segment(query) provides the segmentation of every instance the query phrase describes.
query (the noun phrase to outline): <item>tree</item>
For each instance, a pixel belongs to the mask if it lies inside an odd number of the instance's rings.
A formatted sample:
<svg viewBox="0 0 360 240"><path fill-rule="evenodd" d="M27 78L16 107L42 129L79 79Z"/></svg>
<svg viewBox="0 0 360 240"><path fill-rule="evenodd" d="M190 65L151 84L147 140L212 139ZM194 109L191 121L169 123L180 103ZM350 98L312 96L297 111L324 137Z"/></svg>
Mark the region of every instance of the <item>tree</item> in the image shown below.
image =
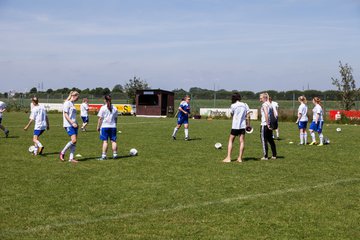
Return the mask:
<svg viewBox="0 0 360 240"><path fill-rule="evenodd" d="M115 93L123 93L124 91L124 89L122 85L121 84L117 84L113 87L112 92Z"/></svg>
<svg viewBox="0 0 360 240"><path fill-rule="evenodd" d="M136 102L136 91L138 90L142 90L149 89L148 83L144 80L141 80L141 79L134 76L134 78L129 80L125 85L124 87L129 99L132 104L135 104Z"/></svg>
<svg viewBox="0 0 360 240"><path fill-rule="evenodd" d="M345 110L351 110L352 106L354 106L355 105L356 97L359 92L359 89L356 89L355 80L353 77L352 72L352 68L346 63L344 66L340 60L339 62L339 71L341 76L341 80L332 78L332 84L336 86L337 87L341 103L341 107Z"/></svg>
<svg viewBox="0 0 360 240"><path fill-rule="evenodd" d="M37 89L38 88L34 87L30 89L29 93L32 94L36 94L37 93Z"/></svg>

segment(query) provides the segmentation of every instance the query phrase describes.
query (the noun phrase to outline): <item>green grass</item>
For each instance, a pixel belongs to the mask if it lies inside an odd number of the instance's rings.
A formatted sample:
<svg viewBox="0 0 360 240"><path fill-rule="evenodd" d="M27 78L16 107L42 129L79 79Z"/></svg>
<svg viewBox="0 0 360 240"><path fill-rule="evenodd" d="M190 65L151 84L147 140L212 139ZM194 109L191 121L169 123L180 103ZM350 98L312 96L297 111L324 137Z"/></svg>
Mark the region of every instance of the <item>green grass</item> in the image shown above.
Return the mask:
<svg viewBox="0 0 360 240"><path fill-rule="evenodd" d="M232 122L228 120L191 120L190 125L190 135L193 141L183 141L183 129L178 134L178 140L173 141L170 136L176 123L174 119L154 119L130 117L120 117L118 127L123 132L118 135L119 152L122 158L118 160L97 161L101 151L101 143L94 129L96 118L92 116L88 132L79 134L77 152L84 156L79 164L58 161L58 153L69 139L61 125L61 114L49 114L51 127L41 138L45 147L45 156L32 157L26 149L31 145L32 130L25 133L22 129L28 120L27 113L11 113L4 114L3 124L11 130L9 138L0 137L1 200L0 205L0 239L360 239L360 170L359 139L360 127L352 125L325 125L323 134L331 139L331 144L323 147L311 146L298 146L298 130L294 123L280 123L281 140L277 142L279 160L259 161L261 154L258 122L251 122L255 129L254 133L246 136L245 162L241 164L234 163L224 164L220 161L225 157L228 136ZM139 156L127 157L131 147L138 148ZM213 145L220 141L225 148L217 151ZM335 132L337 127L343 128L341 133ZM235 148L233 159L238 155Z"/></svg>

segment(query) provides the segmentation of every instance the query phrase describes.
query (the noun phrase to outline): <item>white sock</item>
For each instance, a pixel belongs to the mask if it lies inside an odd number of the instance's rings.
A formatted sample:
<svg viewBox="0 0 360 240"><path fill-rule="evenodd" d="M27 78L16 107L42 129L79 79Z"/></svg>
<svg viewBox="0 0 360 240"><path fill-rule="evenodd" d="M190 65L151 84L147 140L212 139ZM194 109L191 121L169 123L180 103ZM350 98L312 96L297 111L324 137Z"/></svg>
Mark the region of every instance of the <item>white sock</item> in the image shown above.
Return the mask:
<svg viewBox="0 0 360 240"><path fill-rule="evenodd" d="M279 138L279 130L277 128L276 133L277 138Z"/></svg>
<svg viewBox="0 0 360 240"><path fill-rule="evenodd" d="M173 136L175 137L177 132L179 129L175 127L172 135Z"/></svg>
<svg viewBox="0 0 360 240"><path fill-rule="evenodd" d="M113 151L113 157L117 157L117 151Z"/></svg>
<svg viewBox="0 0 360 240"><path fill-rule="evenodd" d="M65 146L63 150L61 151L64 155L65 153L68 149L69 149L72 144L72 143L70 140Z"/></svg>
<svg viewBox="0 0 360 240"><path fill-rule="evenodd" d="M312 143L313 142L317 141L316 140L315 136L315 132L311 132Z"/></svg>
<svg viewBox="0 0 360 240"><path fill-rule="evenodd" d="M40 147L44 147L43 146L39 140L37 140L36 143L38 146L38 147L42 148Z"/></svg>
<svg viewBox="0 0 360 240"><path fill-rule="evenodd" d="M323 144L323 134L321 133L319 134L320 144Z"/></svg>
<svg viewBox="0 0 360 240"><path fill-rule="evenodd" d="M35 145L34 152L33 151L34 155L37 155L38 151L38 146Z"/></svg>
<svg viewBox="0 0 360 240"><path fill-rule="evenodd" d="M188 129L184 129L185 134L185 138L188 138L189 134L189 130Z"/></svg>
<svg viewBox="0 0 360 240"><path fill-rule="evenodd" d="M102 152L102 158L106 158L106 152Z"/></svg>
<svg viewBox="0 0 360 240"><path fill-rule="evenodd" d="M76 149L76 145L71 143L70 150L69 160L75 159L74 158L74 154Z"/></svg>
<svg viewBox="0 0 360 240"><path fill-rule="evenodd" d="M307 133L304 133L303 137L304 135L304 143L306 146L307 142Z"/></svg>
<svg viewBox="0 0 360 240"><path fill-rule="evenodd" d="M304 134L302 133L300 133L300 144L303 144L304 143L303 139L304 141Z"/></svg>

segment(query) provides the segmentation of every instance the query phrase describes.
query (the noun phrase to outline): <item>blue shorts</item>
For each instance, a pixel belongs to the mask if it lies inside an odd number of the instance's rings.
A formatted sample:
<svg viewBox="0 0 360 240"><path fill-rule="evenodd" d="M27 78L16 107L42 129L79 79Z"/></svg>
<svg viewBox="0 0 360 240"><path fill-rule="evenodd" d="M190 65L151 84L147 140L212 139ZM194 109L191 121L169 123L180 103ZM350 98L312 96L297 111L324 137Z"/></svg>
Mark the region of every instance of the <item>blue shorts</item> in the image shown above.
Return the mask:
<svg viewBox="0 0 360 240"><path fill-rule="evenodd" d="M34 130L34 136L37 135L35 136L39 136L46 130Z"/></svg>
<svg viewBox="0 0 360 240"><path fill-rule="evenodd" d="M186 117L178 117L177 124L181 125L184 124L188 124L188 115L184 116Z"/></svg>
<svg viewBox="0 0 360 240"><path fill-rule="evenodd" d="M313 121L310 126L310 130L312 130L319 133L322 133L323 123L325 122L321 121L318 121L318 122L316 125L314 121Z"/></svg>
<svg viewBox="0 0 360 240"><path fill-rule="evenodd" d="M87 116L88 117L81 116L83 123L88 123L89 121L89 117Z"/></svg>
<svg viewBox="0 0 360 240"><path fill-rule="evenodd" d="M74 135L78 135L78 128L70 127L65 127L65 129L68 135L70 136Z"/></svg>
<svg viewBox="0 0 360 240"><path fill-rule="evenodd" d="M115 128L101 128L100 133L100 140L105 141L106 141L110 138L111 141L115 142L117 139L117 129Z"/></svg>
<svg viewBox="0 0 360 240"><path fill-rule="evenodd" d="M298 124L298 128L301 129L306 129L307 127L307 121L299 121Z"/></svg>

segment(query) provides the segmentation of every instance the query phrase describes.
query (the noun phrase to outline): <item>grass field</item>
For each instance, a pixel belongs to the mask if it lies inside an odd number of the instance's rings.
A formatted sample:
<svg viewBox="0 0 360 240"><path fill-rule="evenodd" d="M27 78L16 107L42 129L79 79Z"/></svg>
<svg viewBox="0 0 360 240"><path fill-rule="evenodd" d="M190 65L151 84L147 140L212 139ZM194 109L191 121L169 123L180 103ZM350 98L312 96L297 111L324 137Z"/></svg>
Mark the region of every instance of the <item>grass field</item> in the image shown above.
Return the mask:
<svg viewBox="0 0 360 240"><path fill-rule="evenodd" d="M49 113L51 128L40 137L45 147L44 156L31 156L27 149L31 144L32 130L25 133L22 129L28 120L28 114L11 112L4 115L3 124L10 129L10 137L6 138L0 133L1 184L0 239L360 239L360 161L359 146L360 126L348 125L325 125L323 134L331 140L330 146L298 146L298 131L295 123L280 123L280 140L276 141L279 160L258 161L262 154L259 136L259 122L252 122L255 132L246 136L245 163L239 164L234 162L227 164L220 162L225 156L228 136L231 125L230 120L191 120L190 125L190 141L183 141L183 130L179 131L177 141L171 140L171 133L176 123L174 119L158 119L127 117L120 117L117 129L122 131L118 136L119 151L121 158L117 160L97 161L101 151L101 144L95 129L95 116L91 116L89 132L79 132L77 152L83 156L77 164L60 162L57 155L69 139L61 125L62 115ZM137 157L128 157L129 149L134 147L140 152ZM219 151L213 147L216 142L221 142L225 148ZM340 133L336 131L337 126L343 128ZM235 161L237 153L236 149L232 155Z"/></svg>

